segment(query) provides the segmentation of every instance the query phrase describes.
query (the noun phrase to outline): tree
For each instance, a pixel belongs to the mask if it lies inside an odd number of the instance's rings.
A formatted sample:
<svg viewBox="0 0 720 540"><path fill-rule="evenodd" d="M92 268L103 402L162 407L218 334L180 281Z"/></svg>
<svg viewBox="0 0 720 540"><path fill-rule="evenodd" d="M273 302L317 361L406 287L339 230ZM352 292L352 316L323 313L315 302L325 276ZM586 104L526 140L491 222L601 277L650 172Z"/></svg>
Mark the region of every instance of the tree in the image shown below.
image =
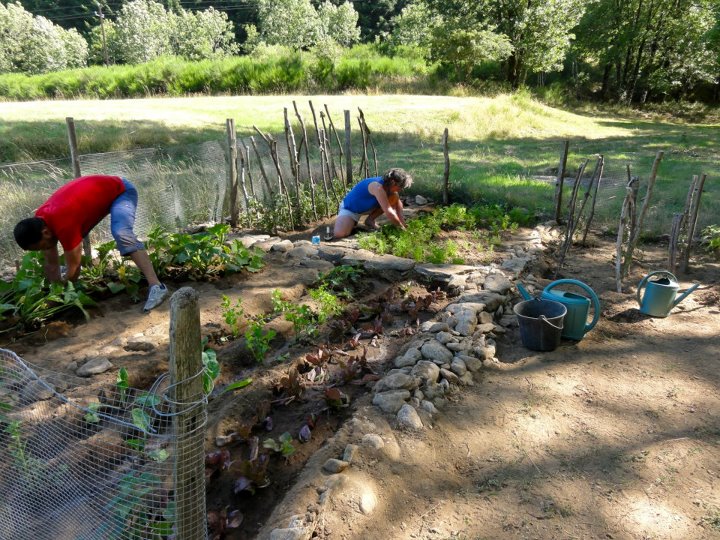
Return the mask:
<svg viewBox="0 0 720 540"><path fill-rule="evenodd" d="M234 38L234 30L225 13L210 8L202 11L192 12L181 10L174 16L173 31L171 38L173 53L191 60L197 60L215 58L234 54L239 50Z"/></svg>
<svg viewBox="0 0 720 540"><path fill-rule="evenodd" d="M436 27L432 32L431 53L431 59L440 63L448 72L453 73L458 82L469 82L472 78L473 68L489 61L504 61L513 54L513 47L509 40L506 36L485 30L479 26L460 28L451 23L445 23Z"/></svg>
<svg viewBox="0 0 720 540"><path fill-rule="evenodd" d="M712 29L717 23L717 3L713 0L599 0L588 11L579 26L577 52L579 58L591 67L596 66L600 70L601 96L605 98L613 97L626 102L636 101L643 102L650 98L660 99L666 96L680 97L690 92L695 84L702 81L713 82L720 70L719 47L712 37Z"/></svg>
<svg viewBox="0 0 720 540"><path fill-rule="evenodd" d="M170 39L173 27L173 18L160 3L150 0L133 0L122 7L115 22L115 27L109 47L117 51L119 61L130 64L143 63L163 55L171 54L172 50Z"/></svg>
<svg viewBox="0 0 720 540"><path fill-rule="evenodd" d="M515 87L525 83L528 73L535 72L559 70L574 37L572 31L580 19L586 6L585 0L481 0L470 3L463 0L427 0L429 6L444 18L449 32L462 31L469 29L493 33L507 38L513 50L504 62L507 80Z"/></svg>
<svg viewBox="0 0 720 540"><path fill-rule="evenodd" d="M309 0L259 0L258 5L259 10L258 18L260 38L269 45L282 45L297 49L306 49L316 43L319 36L319 23L316 10L311 4Z"/></svg>
<svg viewBox="0 0 720 540"><path fill-rule="evenodd" d="M341 45L346 47L358 42L360 38L360 29L358 25L359 16L350 2L345 2L338 7L327 1L318 7L317 11L319 22L320 39L330 39Z"/></svg>
<svg viewBox="0 0 720 540"><path fill-rule="evenodd" d="M391 19L392 31L390 38L392 45L396 47L402 45L419 47L429 52L432 39L433 30L443 24L443 19L441 15L433 12L424 0L421 0L411 3L404 7L400 14Z"/></svg>
<svg viewBox="0 0 720 540"><path fill-rule="evenodd" d="M85 66L87 59L87 43L74 29L69 31L55 25L46 18L38 16L34 17L17 2L6 6L0 3L0 26L3 30L0 34L0 71L7 72L41 73L73 67Z"/></svg>

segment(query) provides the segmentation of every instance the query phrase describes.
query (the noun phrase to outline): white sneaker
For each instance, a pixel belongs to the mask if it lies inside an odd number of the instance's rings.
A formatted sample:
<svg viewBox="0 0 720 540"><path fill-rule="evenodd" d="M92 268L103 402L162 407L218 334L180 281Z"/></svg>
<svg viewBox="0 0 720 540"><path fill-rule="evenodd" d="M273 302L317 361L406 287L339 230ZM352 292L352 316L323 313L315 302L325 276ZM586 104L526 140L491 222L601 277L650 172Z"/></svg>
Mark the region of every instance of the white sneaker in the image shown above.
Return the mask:
<svg viewBox="0 0 720 540"><path fill-rule="evenodd" d="M165 285L162 284L158 285L153 285L149 290L148 298L145 305L143 309L146 313L160 305L164 301L167 296L169 291Z"/></svg>

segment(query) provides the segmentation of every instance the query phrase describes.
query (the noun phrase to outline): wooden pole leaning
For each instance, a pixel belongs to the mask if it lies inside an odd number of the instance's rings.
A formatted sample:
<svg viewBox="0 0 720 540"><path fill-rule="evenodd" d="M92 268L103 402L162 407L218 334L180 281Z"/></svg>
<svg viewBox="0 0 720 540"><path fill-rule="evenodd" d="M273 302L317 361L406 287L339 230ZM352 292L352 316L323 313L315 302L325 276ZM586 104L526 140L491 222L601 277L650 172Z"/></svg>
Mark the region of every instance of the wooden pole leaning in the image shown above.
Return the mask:
<svg viewBox="0 0 720 540"><path fill-rule="evenodd" d="M562 197L564 185L564 177L566 169L567 160L569 149L569 140L565 140L563 143L563 147L561 153L556 180L555 205L555 220L557 224L561 224L561 215Z"/></svg>
<svg viewBox="0 0 720 540"><path fill-rule="evenodd" d="M353 182L352 158L351 149L351 116L349 110L344 110L344 122L345 126L344 135L344 141L346 160L346 171L345 180L346 186L350 186Z"/></svg>
<svg viewBox="0 0 720 540"><path fill-rule="evenodd" d="M202 354L198 292L189 287L183 287L172 295L170 302L170 330L169 351L170 383L174 391L173 425L175 433L175 462L174 477L176 512L176 539L181 540L206 540L206 518L204 462L204 429L207 411L202 379Z"/></svg>
<svg viewBox="0 0 720 540"><path fill-rule="evenodd" d="M74 121L73 117L66 117L66 122L71 161L73 172L73 178L77 178L81 176L81 171L76 133ZM88 264L92 266L92 251L89 236L85 236L83 239L83 252L89 261Z"/></svg>

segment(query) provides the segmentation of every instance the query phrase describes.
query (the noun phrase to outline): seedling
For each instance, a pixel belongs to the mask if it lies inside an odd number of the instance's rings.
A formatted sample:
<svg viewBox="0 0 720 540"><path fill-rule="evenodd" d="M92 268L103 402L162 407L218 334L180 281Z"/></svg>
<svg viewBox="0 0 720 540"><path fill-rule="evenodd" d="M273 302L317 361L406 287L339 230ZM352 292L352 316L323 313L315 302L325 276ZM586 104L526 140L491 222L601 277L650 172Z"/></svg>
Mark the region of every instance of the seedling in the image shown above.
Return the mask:
<svg viewBox="0 0 720 540"><path fill-rule="evenodd" d="M242 301L239 297L233 307L232 302L228 295L223 295L221 305L223 318L228 325L234 338L238 336L240 332L240 324L244 311L242 307Z"/></svg>
<svg viewBox="0 0 720 540"><path fill-rule="evenodd" d="M270 343L277 333L273 329L264 329L264 320L261 318L254 319L249 323L245 333L246 343L249 350L257 362L262 362L270 349Z"/></svg>
<svg viewBox="0 0 720 540"><path fill-rule="evenodd" d="M202 355L203 371L202 375L203 389L206 395L209 395L212 391L214 387L214 382L220 374L220 366L217 360L216 353L214 350L207 348L208 338L204 337L202 342L203 350Z"/></svg>
<svg viewBox="0 0 720 540"><path fill-rule="evenodd" d="M296 450L292 442L292 435L288 432L281 434L277 442L271 438L266 439L263 443L263 447L281 453L287 460Z"/></svg>

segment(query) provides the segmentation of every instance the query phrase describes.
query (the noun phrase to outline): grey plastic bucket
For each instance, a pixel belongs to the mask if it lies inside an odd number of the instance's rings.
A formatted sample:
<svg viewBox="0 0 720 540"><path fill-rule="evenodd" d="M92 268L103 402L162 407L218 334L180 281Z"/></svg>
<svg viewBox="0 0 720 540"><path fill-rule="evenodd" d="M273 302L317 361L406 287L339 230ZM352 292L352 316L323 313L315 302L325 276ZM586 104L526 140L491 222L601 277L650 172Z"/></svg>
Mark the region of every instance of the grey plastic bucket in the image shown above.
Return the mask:
<svg viewBox="0 0 720 540"><path fill-rule="evenodd" d="M520 302L513 307L518 319L522 343L526 348L537 351L551 351L557 348L560 343L563 326L563 320L567 312L566 306L559 302L535 298L535 299Z"/></svg>

